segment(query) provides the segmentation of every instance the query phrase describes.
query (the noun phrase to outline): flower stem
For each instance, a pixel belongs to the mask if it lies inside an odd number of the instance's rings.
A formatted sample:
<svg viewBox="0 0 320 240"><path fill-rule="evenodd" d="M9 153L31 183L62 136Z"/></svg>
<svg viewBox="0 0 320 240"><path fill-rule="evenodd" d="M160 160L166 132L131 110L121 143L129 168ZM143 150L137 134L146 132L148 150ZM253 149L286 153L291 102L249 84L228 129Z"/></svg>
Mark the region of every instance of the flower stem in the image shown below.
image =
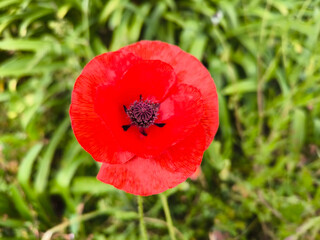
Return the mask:
<svg viewBox="0 0 320 240"><path fill-rule="evenodd" d="M143 213L143 198L141 196L137 196L138 198L138 208L139 216L140 228L141 236L143 240L148 240L148 237L145 225Z"/></svg>
<svg viewBox="0 0 320 240"><path fill-rule="evenodd" d="M174 228L171 217L170 210L168 204L167 198L165 194L163 193L161 193L160 196L162 203L166 218L167 223L168 225L168 229L171 240L176 240L175 234L174 232Z"/></svg>

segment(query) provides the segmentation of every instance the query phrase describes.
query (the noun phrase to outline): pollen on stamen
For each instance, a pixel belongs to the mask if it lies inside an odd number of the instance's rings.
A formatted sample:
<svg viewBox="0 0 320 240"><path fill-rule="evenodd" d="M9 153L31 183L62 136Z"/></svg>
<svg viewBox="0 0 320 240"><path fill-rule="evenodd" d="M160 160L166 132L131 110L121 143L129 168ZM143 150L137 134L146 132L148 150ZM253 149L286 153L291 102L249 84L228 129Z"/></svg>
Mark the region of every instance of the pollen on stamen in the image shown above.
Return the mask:
<svg viewBox="0 0 320 240"><path fill-rule="evenodd" d="M139 101L136 101L130 105L129 109L124 105L123 107L125 112L130 119L131 120L131 124L125 125L122 126L123 130L127 131L131 125L135 125L140 128L139 129L140 133L145 136L147 136L145 129L154 124L155 125L159 127L163 127L166 123L154 123L157 118L160 105L159 103L155 103L149 100L143 100L142 95L140 95Z"/></svg>
<svg viewBox="0 0 320 240"><path fill-rule="evenodd" d="M142 97L140 101L135 101L127 110L127 114L133 124L138 126L139 127L147 128L148 127L153 124L157 118L158 115L159 105L158 103L151 103L153 102L147 100L143 101Z"/></svg>

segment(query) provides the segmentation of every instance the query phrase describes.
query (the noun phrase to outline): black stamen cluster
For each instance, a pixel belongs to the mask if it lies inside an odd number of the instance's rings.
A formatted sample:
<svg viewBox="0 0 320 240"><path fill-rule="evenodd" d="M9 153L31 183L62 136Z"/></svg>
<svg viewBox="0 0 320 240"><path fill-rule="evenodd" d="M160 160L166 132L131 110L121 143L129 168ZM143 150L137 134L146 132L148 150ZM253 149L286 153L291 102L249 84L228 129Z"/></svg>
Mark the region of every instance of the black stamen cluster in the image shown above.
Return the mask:
<svg viewBox="0 0 320 240"><path fill-rule="evenodd" d="M155 123L156 118L157 119L159 107L161 105L158 103L151 103L153 102L147 100L143 101L141 98L140 101L135 101L126 112L132 123L133 124L139 127L141 127L146 128Z"/></svg>

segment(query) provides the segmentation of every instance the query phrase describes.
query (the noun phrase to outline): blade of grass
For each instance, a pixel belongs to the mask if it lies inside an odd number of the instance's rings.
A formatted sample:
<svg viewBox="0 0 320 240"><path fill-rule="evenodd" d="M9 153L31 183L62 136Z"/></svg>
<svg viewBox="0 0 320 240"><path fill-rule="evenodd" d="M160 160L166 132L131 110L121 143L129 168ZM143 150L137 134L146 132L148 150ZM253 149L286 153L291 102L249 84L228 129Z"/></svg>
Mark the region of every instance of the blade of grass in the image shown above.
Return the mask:
<svg viewBox="0 0 320 240"><path fill-rule="evenodd" d="M66 131L69 126L69 118L66 118L60 125L54 134L46 150L42 159L40 159L39 164L39 168L38 168L35 180L34 186L37 192L40 193L44 192L45 188L47 187L48 181L51 162L52 162L55 150Z"/></svg>

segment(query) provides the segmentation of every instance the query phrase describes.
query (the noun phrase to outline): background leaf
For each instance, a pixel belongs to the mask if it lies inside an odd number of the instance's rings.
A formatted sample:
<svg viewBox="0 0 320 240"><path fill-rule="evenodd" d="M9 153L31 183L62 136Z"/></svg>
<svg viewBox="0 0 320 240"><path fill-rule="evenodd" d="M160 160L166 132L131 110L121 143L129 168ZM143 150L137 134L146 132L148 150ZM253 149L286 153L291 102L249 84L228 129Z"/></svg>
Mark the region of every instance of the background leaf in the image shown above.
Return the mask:
<svg viewBox="0 0 320 240"><path fill-rule="evenodd" d="M210 72L216 84L219 98L220 127L214 141L205 153L200 171L193 178L166 192L174 224L179 231L177 239L207 239L219 233L225 239L286 239L317 240L320 235L319 219L320 199L320 47L320 0L292 1L287 0L221 1L200 0L186 1L166 1L89 0L80 1L72 0L61 1L43 0L1 0L0 5L0 239L39 239L50 235L52 239L140 239L137 217L136 197L95 180L100 166L80 147L71 130L68 113L73 85L82 68L96 55L111 51L143 39L160 40L174 44L198 58ZM158 196L151 196L144 199L146 225L150 239L169 239L162 207Z"/></svg>

